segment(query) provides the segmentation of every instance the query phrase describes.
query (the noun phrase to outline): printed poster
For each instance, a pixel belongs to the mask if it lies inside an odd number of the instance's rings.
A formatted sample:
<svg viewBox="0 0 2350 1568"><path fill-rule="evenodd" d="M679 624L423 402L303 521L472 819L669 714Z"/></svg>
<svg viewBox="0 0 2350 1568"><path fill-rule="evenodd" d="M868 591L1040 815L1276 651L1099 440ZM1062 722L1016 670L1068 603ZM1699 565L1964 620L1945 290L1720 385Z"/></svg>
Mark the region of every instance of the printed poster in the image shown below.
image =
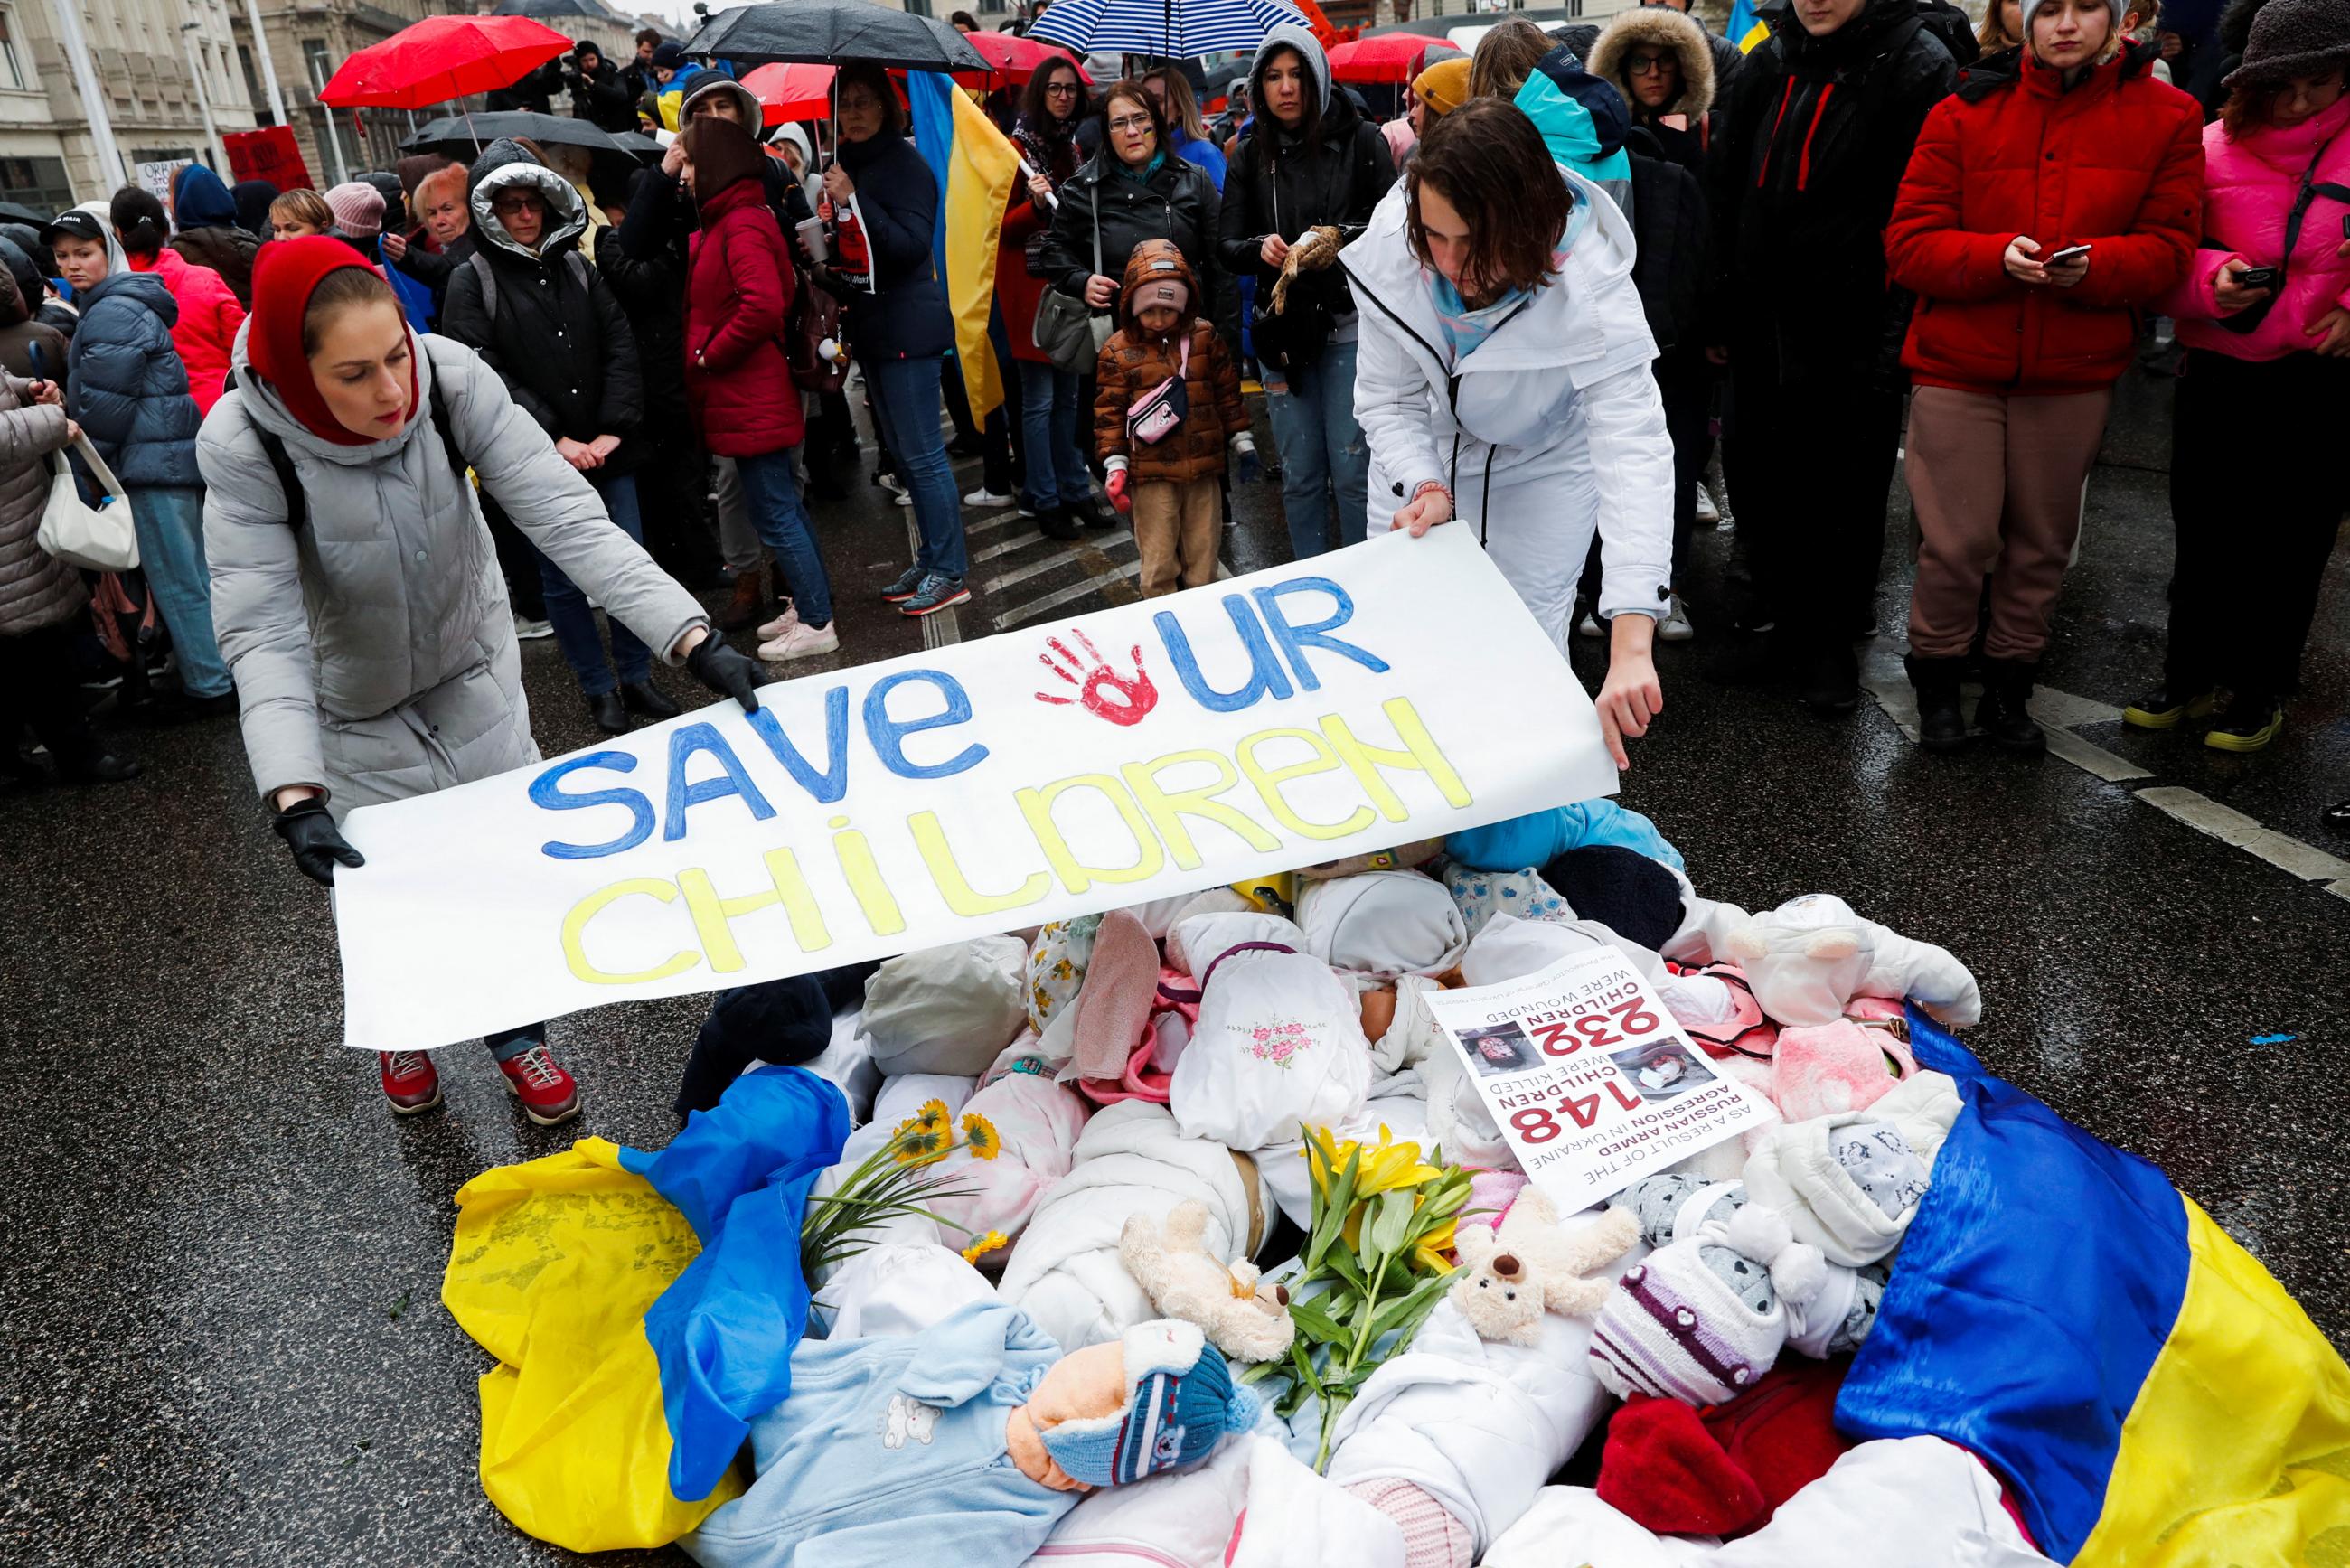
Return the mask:
<svg viewBox="0 0 2350 1568"><path fill-rule="evenodd" d="M1448 1031L1522 1168L1568 1213L1600 1203L1629 1185L1778 1115L1764 1098L1722 1075L1680 1028L1625 954L1612 947L1562 961L1532 976L1487 987L1431 992L1424 998L1437 1023Z"/></svg>

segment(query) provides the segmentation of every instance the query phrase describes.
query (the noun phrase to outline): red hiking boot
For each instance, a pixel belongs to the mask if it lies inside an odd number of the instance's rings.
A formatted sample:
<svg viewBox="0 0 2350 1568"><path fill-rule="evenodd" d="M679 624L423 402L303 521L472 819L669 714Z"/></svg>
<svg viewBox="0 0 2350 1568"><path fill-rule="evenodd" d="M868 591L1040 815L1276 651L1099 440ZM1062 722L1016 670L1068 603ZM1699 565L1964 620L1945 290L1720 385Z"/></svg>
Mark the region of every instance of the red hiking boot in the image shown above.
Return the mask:
<svg viewBox="0 0 2350 1568"><path fill-rule="evenodd" d="M442 1099L437 1071L427 1054L421 1052L379 1052L381 1088L395 1116L411 1116L441 1106Z"/></svg>
<svg viewBox="0 0 2350 1568"><path fill-rule="evenodd" d="M546 1045L540 1044L499 1064L510 1091L516 1096L528 1117L537 1126L549 1127L567 1121L578 1115L579 1102L577 1085L572 1076L556 1064Z"/></svg>

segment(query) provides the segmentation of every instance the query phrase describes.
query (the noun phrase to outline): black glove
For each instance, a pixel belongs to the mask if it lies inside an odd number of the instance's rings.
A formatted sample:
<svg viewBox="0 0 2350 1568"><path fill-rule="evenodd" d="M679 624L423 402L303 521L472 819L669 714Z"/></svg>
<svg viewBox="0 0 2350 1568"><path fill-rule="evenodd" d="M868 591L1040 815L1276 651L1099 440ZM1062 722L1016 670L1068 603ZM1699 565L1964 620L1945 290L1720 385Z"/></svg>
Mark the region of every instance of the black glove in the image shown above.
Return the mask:
<svg viewBox="0 0 2350 1568"><path fill-rule="evenodd" d="M276 832L286 842L301 872L324 886L333 887L336 863L354 868L365 865L364 857L341 836L322 798L311 795L279 812L273 822Z"/></svg>
<svg viewBox="0 0 2350 1568"><path fill-rule="evenodd" d="M746 712L756 712L759 706L756 692L763 672L758 663L726 643L714 631L705 636L685 657L687 671L717 695L735 699Z"/></svg>

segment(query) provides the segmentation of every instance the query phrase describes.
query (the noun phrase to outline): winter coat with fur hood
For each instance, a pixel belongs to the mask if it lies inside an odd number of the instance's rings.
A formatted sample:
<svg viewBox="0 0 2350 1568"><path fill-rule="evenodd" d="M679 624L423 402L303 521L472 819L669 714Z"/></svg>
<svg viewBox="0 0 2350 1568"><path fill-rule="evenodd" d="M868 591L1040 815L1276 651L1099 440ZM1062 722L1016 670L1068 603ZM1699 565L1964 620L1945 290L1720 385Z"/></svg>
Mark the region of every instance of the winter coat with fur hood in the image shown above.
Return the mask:
<svg viewBox="0 0 2350 1568"><path fill-rule="evenodd" d="M1719 132L1717 105L1723 90L1711 46L1722 41L1707 34L1696 17L1662 6L1643 5L1617 13L1601 31L1589 54L1589 70L1616 88L1630 110L1635 126L1648 130L1665 156L1702 178L1712 141ZM1681 87L1679 96L1659 114L1642 109L1631 78L1627 59L1637 48L1670 53L1677 61Z"/></svg>
<svg viewBox="0 0 2350 1568"><path fill-rule="evenodd" d="M486 494L584 592L594 597L667 661L685 632L708 621L700 606L615 525L588 480L563 461L483 358L465 346L432 335L413 337L420 410L397 436L355 445L327 441L299 423L245 359L247 330L236 346L237 385L213 410L199 443L214 626L238 689L245 748L255 784L264 798L289 784L325 786L335 813L488 777L536 761L505 584L473 487L456 473L430 412L437 383L452 440ZM304 526L296 532L261 432L281 440L307 499Z"/></svg>
<svg viewBox="0 0 2350 1568"><path fill-rule="evenodd" d="M2152 47L2136 47L2086 71L2071 88L2027 50L2006 51L1965 70L1957 92L1935 107L1921 131L1885 237L1891 278L1918 296L1903 357L1917 383L1984 393L2059 396L2108 387L2133 361L2137 316L2183 276L2201 230L2202 118L2193 99L2148 75ZM2019 235L2034 239L2047 254L2057 245L2093 244L2086 275L2074 287L2027 286L2007 274L2003 254Z"/></svg>
<svg viewBox="0 0 2350 1568"><path fill-rule="evenodd" d="M51 472L47 455L66 447L67 420L63 407L35 405L29 379L0 375L0 637L18 636L70 620L88 600L78 572L39 547L37 534L49 493Z"/></svg>
<svg viewBox="0 0 2350 1568"><path fill-rule="evenodd" d="M1172 272L1198 300L1196 275L1181 250L1167 240L1148 240L1136 247L1125 268L1118 308L1124 323L1098 355L1094 416L1097 453L1104 459L1122 462L1136 483L1186 483L1222 472L1227 441L1251 428L1231 352L1214 327L1190 304L1165 335L1149 334L1135 317L1129 306L1139 286ZM1129 440L1126 415L1136 400L1180 372L1184 372L1189 410L1180 427L1156 444L1138 444ZM1187 340L1190 346L1187 370L1180 350Z"/></svg>
<svg viewBox="0 0 2350 1568"><path fill-rule="evenodd" d="M643 396L635 337L616 296L576 249L588 227L585 203L570 181L531 158L518 143L500 138L473 164L468 191L475 254L452 270L439 326L442 334L474 348L505 381L515 400L551 437L588 442L607 432L625 438L598 472L629 473L640 457L630 437L641 421ZM546 204L546 223L536 254L513 240L493 205L499 192L525 185L538 190ZM492 274L497 300L493 311L482 273L485 266Z"/></svg>

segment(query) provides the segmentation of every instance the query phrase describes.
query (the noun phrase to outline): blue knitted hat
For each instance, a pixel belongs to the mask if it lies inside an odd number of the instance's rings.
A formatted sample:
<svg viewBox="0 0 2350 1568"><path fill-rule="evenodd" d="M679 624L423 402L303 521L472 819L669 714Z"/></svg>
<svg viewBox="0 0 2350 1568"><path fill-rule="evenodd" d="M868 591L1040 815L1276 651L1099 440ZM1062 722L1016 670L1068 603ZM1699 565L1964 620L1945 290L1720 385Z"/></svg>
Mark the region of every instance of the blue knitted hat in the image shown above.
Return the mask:
<svg viewBox="0 0 2350 1568"><path fill-rule="evenodd" d="M1226 1432L1249 1430L1257 1422L1258 1400L1253 1392L1234 1386L1222 1355L1205 1347L1201 1329L1184 1322L1166 1320L1143 1324L1127 1332L1122 1342L1127 1397L1123 1409L1102 1417L1060 1423L1039 1434L1049 1455L1071 1478L1092 1486L1120 1486L1206 1458Z"/></svg>

